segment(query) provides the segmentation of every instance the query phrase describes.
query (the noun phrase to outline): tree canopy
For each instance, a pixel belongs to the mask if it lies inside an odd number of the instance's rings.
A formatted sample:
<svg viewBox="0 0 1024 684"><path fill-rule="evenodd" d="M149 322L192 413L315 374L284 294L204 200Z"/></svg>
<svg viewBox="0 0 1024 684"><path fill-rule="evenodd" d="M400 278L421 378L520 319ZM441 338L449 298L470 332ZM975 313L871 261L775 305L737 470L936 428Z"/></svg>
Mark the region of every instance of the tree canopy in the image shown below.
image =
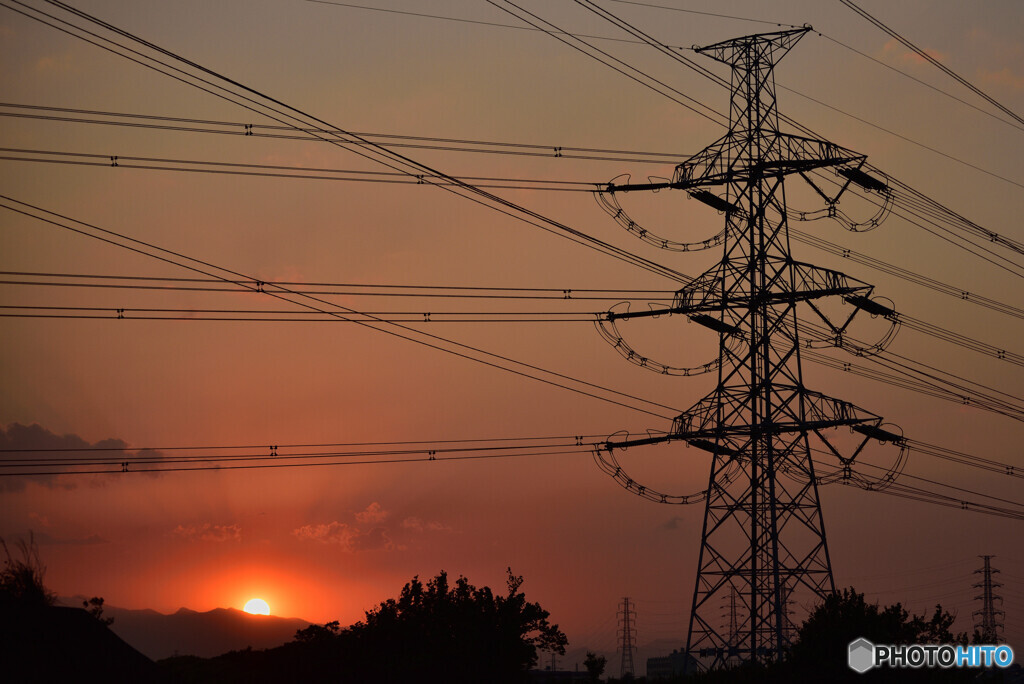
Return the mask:
<svg viewBox="0 0 1024 684"><path fill-rule="evenodd" d="M949 630L956 616L937 605L931 616L911 614L898 602L885 607L866 601L863 593L857 593L852 587L830 595L812 611L800 629L787 661L779 665L791 678L803 672L819 681L963 681L972 675L958 670L943 671L936 668L917 670L878 670L860 676L847 666L849 643L862 636L875 644L943 644L966 643L967 637L963 633L955 635Z"/></svg>
<svg viewBox="0 0 1024 684"><path fill-rule="evenodd" d="M507 593L495 596L489 587L476 588L460 575L452 587L443 571L425 585L416 577L404 586L397 600L391 598L366 614L366 620L350 627L348 633L366 652L376 652L387 671L397 679L404 679L408 676L436 676L439 681L516 681L523 672L537 662L537 648L564 654L567 639L557 626L548 622L549 613L536 604L528 602L520 589L524 579L508 570Z"/></svg>

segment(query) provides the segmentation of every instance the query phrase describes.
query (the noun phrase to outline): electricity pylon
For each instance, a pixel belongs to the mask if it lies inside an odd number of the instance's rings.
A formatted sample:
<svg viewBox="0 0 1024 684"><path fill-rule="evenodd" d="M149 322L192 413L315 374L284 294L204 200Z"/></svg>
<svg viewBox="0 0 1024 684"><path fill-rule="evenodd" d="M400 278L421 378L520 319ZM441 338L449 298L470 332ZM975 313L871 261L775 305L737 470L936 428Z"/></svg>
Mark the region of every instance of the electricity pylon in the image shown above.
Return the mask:
<svg viewBox="0 0 1024 684"><path fill-rule="evenodd" d="M729 594L727 613L722 617L726 617L728 621L728 626L726 630L726 635L728 642L729 653L726 657L726 662L736 661L736 658L738 645L737 641L739 620L738 622L738 596L734 587Z"/></svg>
<svg viewBox="0 0 1024 684"><path fill-rule="evenodd" d="M716 389L674 420L670 430L660 435L609 440L594 453L599 465L632 492L661 503L705 503L703 529L686 649L705 668L723 667L730 657L767 662L780 659L792 639L786 607L790 591L801 591L810 600L821 600L835 589L817 488L823 477L815 472L809 440L819 441L838 463L828 477L858 483L851 465L870 439L903 444L902 435L881 428L882 419L847 402L805 388L799 352L803 343L851 348L845 332L859 310L888 319L893 325L881 348L896 329L894 309L871 298L873 287L836 271L793 260L790 251L784 178L799 173L828 204L830 217L839 198L851 184L889 198L887 185L860 170L867 158L826 141L780 132L773 72L774 66L810 28L736 38L695 50L732 68L729 130L722 138L676 167L672 180L642 184L611 183L597 195L600 203L625 229L662 248L684 251L721 245L725 251L720 262L676 292L671 308L653 307L648 312L610 311L597 327L627 360L662 374L688 375L718 370ZM700 243L681 243L656 237L627 216L616 198L617 193L678 188L725 214L725 231ZM636 353L618 332L617 320L680 314L719 333L718 361L687 369L659 364ZM619 464L613 451L678 439L712 454L708 489L688 496L667 495L633 481ZM735 635L720 629L716 610L734 590L741 601ZM824 323L826 332L801 340L796 307L805 306ZM813 171L834 168L839 191L831 197L812 179ZM839 316L827 314L826 298L840 299L852 306ZM835 436L843 426L855 435L854 443L847 445ZM708 190L723 187L724 195Z"/></svg>
<svg viewBox="0 0 1024 684"><path fill-rule="evenodd" d="M634 660L635 644L635 625L636 613L629 597L625 597L620 605L619 615L621 619L620 634L621 641L620 648L622 655L620 671L620 679L631 676L635 674Z"/></svg>
<svg viewBox="0 0 1024 684"><path fill-rule="evenodd" d="M1000 571L991 567L991 559L995 556L985 555L980 557L984 560L983 568L976 570L975 574L982 573L982 581L975 583L972 587L981 589L982 593L974 598L982 601L982 609L973 613L975 620L975 630L980 634L982 644L997 644L1001 642L1000 631L1004 628L1000 618L1004 616L1004 612L995 605L1002 602L1002 597L994 594L994 589L1000 587L1001 583L993 581L993 575Z"/></svg>

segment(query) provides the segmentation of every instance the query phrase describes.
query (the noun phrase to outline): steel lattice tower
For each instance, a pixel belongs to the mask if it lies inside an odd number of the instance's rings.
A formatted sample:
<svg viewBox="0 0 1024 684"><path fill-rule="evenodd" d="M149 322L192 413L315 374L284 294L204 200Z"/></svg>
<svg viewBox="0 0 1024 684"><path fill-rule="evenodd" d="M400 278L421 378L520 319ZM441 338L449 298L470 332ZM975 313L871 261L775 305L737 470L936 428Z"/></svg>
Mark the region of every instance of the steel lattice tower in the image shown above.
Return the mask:
<svg viewBox="0 0 1024 684"><path fill-rule="evenodd" d="M738 644L738 627L739 623L738 616L738 597L734 588L729 594L728 611L725 616L728 620L728 625L726 633L729 651L726 660L731 661L736 659Z"/></svg>
<svg viewBox="0 0 1024 684"><path fill-rule="evenodd" d="M844 332L859 309L894 320L894 310L869 298L874 288L838 272L794 260L790 253L784 178L799 172L833 208L839 196L829 197L805 174L832 166L844 180L840 194L852 183L877 192L879 182L860 171L865 157L825 141L787 134L779 130L773 67L811 27L738 38L695 50L732 68L729 130L722 138L678 166L670 183L610 185L598 199L620 224L649 242L658 243L625 216L613 193L666 188L684 189L695 198L725 213L726 225L720 239L725 251L720 262L677 292L672 307L634 313L608 312L607 323L643 316L682 314L720 334L718 364L716 389L676 419L667 435L609 441L595 453L599 465L632 492L661 503L706 503L686 651L708 668L723 667L728 659L772 661L781 657L792 639L786 607L792 591L816 601L835 591L809 438L820 439L841 464L832 476L851 478L851 464L870 438L901 443L900 435L881 429L881 418L851 404L808 389L803 384L797 306L807 305L827 326L835 346L843 346ZM707 490L697 495L672 497L633 482L616 461L612 450L679 439L713 454ZM740 604L736 634L720 631L717 609L735 591ZM617 332L603 333L630 361L670 375L670 368L637 356ZM819 300L837 297L852 305L835 323ZM832 444L838 427L852 428L860 442L850 450ZM724 188L724 197L704 188Z"/></svg>
<svg viewBox="0 0 1024 684"><path fill-rule="evenodd" d="M620 679L624 678L627 674L631 676L635 674L634 660L635 644L635 627L636 613L629 597L625 597L619 607L618 615L620 616L620 632L622 657L620 671Z"/></svg>
<svg viewBox="0 0 1024 684"><path fill-rule="evenodd" d="M974 612L972 616L976 619L975 628L981 638L982 644L999 644L1001 640L999 632L1003 629L1003 624L1000 620L1004 615L1003 611L995 607L997 602L1002 603L1002 597L994 594L994 589L1000 587L1002 583L994 582L992 576L1000 571L991 567L991 559L995 556L987 555L980 556L984 562L983 568L976 570L975 574L982 573L982 581L974 584L973 587L983 590L980 595L975 596L975 600L982 600L982 609Z"/></svg>

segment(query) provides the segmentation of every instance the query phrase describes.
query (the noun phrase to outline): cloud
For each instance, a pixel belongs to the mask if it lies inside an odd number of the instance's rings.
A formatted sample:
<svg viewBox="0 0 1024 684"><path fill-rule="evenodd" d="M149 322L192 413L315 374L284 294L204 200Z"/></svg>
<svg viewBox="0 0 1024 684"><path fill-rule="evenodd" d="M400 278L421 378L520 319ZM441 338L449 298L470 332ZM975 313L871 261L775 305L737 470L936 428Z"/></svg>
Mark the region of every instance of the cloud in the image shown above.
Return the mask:
<svg viewBox="0 0 1024 684"><path fill-rule="evenodd" d="M374 527L368 531L364 532L353 526L337 521L333 521L329 523L305 525L294 530L293 535L299 538L318 542L324 544L336 545L349 552L357 552L383 549L390 550L396 548L385 528L380 526Z"/></svg>
<svg viewBox="0 0 1024 684"><path fill-rule="evenodd" d="M367 532L354 535L349 541L349 548L353 551L365 551L382 549L389 550L393 549L394 545L384 527L375 527Z"/></svg>
<svg viewBox="0 0 1024 684"><path fill-rule="evenodd" d="M883 55L888 56L894 56L898 61L909 64L928 64L927 60L919 54L906 48L895 39L890 39L882 48ZM935 60L941 63L946 62L948 56L944 53L933 49L923 49L923 52Z"/></svg>
<svg viewBox="0 0 1024 684"><path fill-rule="evenodd" d="M403 550L407 547L396 541L414 534L437 532L451 532L452 528L437 521L427 520L414 516L406 517L399 523L390 520L391 514L377 502L372 502L364 510L354 514L355 523L351 524L335 520L327 523L306 524L293 530L292 534L299 539L337 546L347 552L357 552L377 550Z"/></svg>
<svg viewBox="0 0 1024 684"><path fill-rule="evenodd" d="M672 531L683 528L682 527L681 523L686 519L682 516L674 516L657 528L666 531Z"/></svg>
<svg viewBox="0 0 1024 684"><path fill-rule="evenodd" d="M57 435L37 424L27 425L12 423L5 429L0 426L0 461L12 464L0 478L0 491L16 492L24 490L29 481L52 488L74 489L82 478L59 477L59 473L73 473L87 471L120 469L123 462L145 458L146 464L131 462L127 468L149 467L165 458L161 452L152 450L127 451L128 444L122 439L110 438L91 443L74 434ZM96 474L92 479L113 476ZM89 465L81 463L84 458Z"/></svg>
<svg viewBox="0 0 1024 684"><path fill-rule="evenodd" d="M40 545L90 545L108 543L110 542L96 534L93 534L83 538L60 538L52 536L44 532L40 532L33 535L36 542Z"/></svg>
<svg viewBox="0 0 1024 684"><path fill-rule="evenodd" d="M411 516L404 519L401 523L401 528L417 532L422 532L426 531L435 532L448 532L453 531L452 528L437 521L425 521L416 516Z"/></svg>
<svg viewBox="0 0 1024 684"><path fill-rule="evenodd" d="M200 525L178 525L170 534L192 541L205 541L216 542L241 541L241 528L238 524L226 525L214 525L207 522Z"/></svg>
<svg viewBox="0 0 1024 684"><path fill-rule="evenodd" d="M50 55L46 55L38 59L33 66L34 74L43 76L48 75L70 74L79 73L81 69L79 58L68 51L62 54Z"/></svg>
<svg viewBox="0 0 1024 684"><path fill-rule="evenodd" d="M332 543L348 546L350 537L357 531L345 523L335 521L325 524L305 525L294 530L292 534L301 539L307 539L327 544Z"/></svg>
<svg viewBox="0 0 1024 684"><path fill-rule="evenodd" d="M1013 72L1009 67L996 71L980 70L979 75L980 79L983 83L997 88L1018 91L1024 90L1024 76Z"/></svg>
<svg viewBox="0 0 1024 684"><path fill-rule="evenodd" d="M389 513L383 509L378 502L373 502L363 511L355 514L356 521L363 524L370 523L379 523L384 521L388 517Z"/></svg>
<svg viewBox="0 0 1024 684"><path fill-rule="evenodd" d="M29 517L37 522L44 527L50 527L51 524L47 516L39 514L35 512L30 512Z"/></svg>

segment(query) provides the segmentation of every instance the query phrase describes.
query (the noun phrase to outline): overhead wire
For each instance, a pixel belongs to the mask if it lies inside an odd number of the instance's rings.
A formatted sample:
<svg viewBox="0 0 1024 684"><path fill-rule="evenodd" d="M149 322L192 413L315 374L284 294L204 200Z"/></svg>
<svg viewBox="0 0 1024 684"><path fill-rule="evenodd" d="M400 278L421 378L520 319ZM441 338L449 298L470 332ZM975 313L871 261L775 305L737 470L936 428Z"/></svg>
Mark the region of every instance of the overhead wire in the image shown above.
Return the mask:
<svg viewBox="0 0 1024 684"><path fill-rule="evenodd" d="M60 472L43 470L8 472L0 471L0 477L21 477L90 475L124 473L141 473L160 474L182 472L247 470L365 465L378 465L420 462L484 460L490 459L535 456L556 456L591 453L591 449L586 447L542 451L521 451L501 454L485 453L432 454L423 452L393 455L386 458L371 459L364 456L354 456L355 460L344 455L325 454L320 458L303 462L289 462L276 456L253 457L242 463L233 462L197 463L179 463L171 467L164 467L159 463L148 463L142 466L128 462L101 464L88 470L67 470ZM346 460L329 460L341 458Z"/></svg>
<svg viewBox="0 0 1024 684"><path fill-rule="evenodd" d="M878 130L977 171L1019 187L1024 187L1022 183L941 151L936 148L852 114L844 108L836 107L779 83L778 87ZM690 9L625 0L611 0L621 3L660 9L771 25L783 28L798 28L796 25L711 12L704 12ZM989 116L993 115L967 102L873 58L819 31L815 33L843 47L858 53L953 99L961 102ZM460 22L485 24L502 28L544 31L544 29L533 26L522 26L473 21L454 17L445 17L434 15L422 15L432 18ZM323 0L306 0L317 3L378 10L382 9ZM583 34L574 34L582 38L642 43L646 41L639 40L635 41ZM686 50L686 47L665 45L674 50ZM422 16L417 13L405 12L395 12L415 16ZM704 67L690 64L691 68L703 69ZM994 117L998 120L1012 126L1010 122Z"/></svg>
<svg viewBox="0 0 1024 684"><path fill-rule="evenodd" d="M961 287L956 287L840 246L813 235L791 228L790 232L794 239L902 279L984 307L1020 318L1024 316L1024 309L971 292ZM212 132L243 135L242 130L249 125L238 122L208 121L111 112L19 105L7 103L0 106L24 108L54 110L64 112L80 112L107 116L167 119L176 121L209 123L240 129L236 131L217 130ZM638 154L649 155L657 153L586 148L552 147L541 145L501 142L465 141L420 137L424 140L443 140L483 145L507 145L549 150L578 150L625 154ZM934 218L967 222L963 217L932 207L926 213ZM972 224L975 232L991 241L1006 241L1008 239ZM664 160L642 158L627 160L603 156L602 160L623 161L636 161L661 164ZM367 136L384 138L405 137L386 134L361 133ZM555 152L527 152L539 156L551 157ZM458 151L503 152L491 150L461 149ZM296 140L315 140L304 136L294 136ZM289 126L269 127L292 131ZM582 158L564 152L566 158ZM905 191L914 192L910 187L904 185ZM181 128L176 130L193 131L189 128ZM834 184L833 179L823 178ZM680 155L665 155L676 158Z"/></svg>
<svg viewBox="0 0 1024 684"><path fill-rule="evenodd" d="M316 128L166 116L10 103L0 103L0 117L122 127L315 142L326 142L316 135L321 131ZM502 141L486 141L457 138L364 132L353 132L353 134L374 141L384 148L402 148L550 158L554 159L661 164L674 164L690 155L683 153L674 153L571 146L558 144L536 144ZM338 130L324 132L341 135L345 132ZM6 108L14 111L1 111Z"/></svg>
<svg viewBox="0 0 1024 684"><path fill-rule="evenodd" d="M731 89L728 81L667 46L640 29L589 0L573 0L579 5L653 47L658 51L724 88ZM1024 244L1010 240L991 231L987 231L917 191L913 191L908 186L902 185L903 188L937 210L942 211L949 216L957 218L968 231L983 234L989 239L1011 249L1020 254L1024 254ZM789 116L780 112L779 118L803 133L814 138L821 138L816 132L794 120ZM967 165L1023 188L1024 184L997 175L948 155L944 155L953 160ZM857 119L891 134L896 134L864 120ZM809 97L784 86L778 86L803 97ZM829 106L836 111L849 116L848 112ZM881 173L879 169L869 166L869 170ZM923 147L928 147L907 138L903 138Z"/></svg>
<svg viewBox="0 0 1024 684"><path fill-rule="evenodd" d="M779 27L790 28L799 28L798 26L772 21L705 11L679 7L655 4L636 0L610 0L618 3L672 11L701 16L705 16L756 23Z"/></svg>
<svg viewBox="0 0 1024 684"><path fill-rule="evenodd" d="M471 24L508 29L534 31L540 30L531 27L493 22L417 12L347 3L334 0L304 0L308 2L318 4L335 6L393 14ZM593 35L589 35L585 37L600 40L631 43L636 41L619 38Z"/></svg>
<svg viewBox="0 0 1024 684"><path fill-rule="evenodd" d="M990 96L962 77L957 74L926 51L918 47L901 34L892 29L856 4L851 0L838 0L844 5L869 22L953 79L1019 123L1024 125L1024 118L1014 112Z"/></svg>
<svg viewBox="0 0 1024 684"><path fill-rule="evenodd" d="M333 295L509 299L619 301L623 299L672 300L675 290L560 287L454 286L441 285L274 280L242 280L235 286L214 291L252 293L252 288L266 285L311 288L318 289L296 290L299 294L329 294ZM100 280L127 281L126 288L153 289L137 283L224 283L218 278L194 278L83 273L20 271L0 271L0 276L12 276L73 279L70 283L32 280L0 281L0 284L86 286L116 287L105 283L75 282L79 280L91 281ZM344 291L326 291L321 288L351 288ZM167 289L189 289L172 287Z"/></svg>
<svg viewBox="0 0 1024 684"><path fill-rule="evenodd" d="M487 191L464 182L405 156L331 125L324 121L132 34L58 0L41 0L82 20L123 37L144 48L209 77L199 76L105 37L17 0L4 0L0 5L18 13L179 81L280 123L319 131L315 136L373 162L414 177L428 175L449 181L453 185L437 185L440 189L533 226L657 274L676 280L680 277L671 269L636 255Z"/></svg>
<svg viewBox="0 0 1024 684"><path fill-rule="evenodd" d="M0 148L0 160L67 165L133 169L297 179L396 184L450 186L458 184L442 179L428 176L412 177L408 173L305 167L280 165L160 158L17 148ZM476 188L509 189L590 193L603 186L605 182L562 181L542 179L520 179L512 178L460 176L461 181L473 181Z"/></svg>
<svg viewBox="0 0 1024 684"><path fill-rule="evenodd" d="M552 371L498 354L409 327L400 323L378 322L371 317L353 318L352 322L388 335L511 373L654 416L667 419L671 417L650 409L626 403L626 399L658 408L677 411L671 407ZM257 281L250 276L143 241L62 215L25 202L0 194L0 207L36 220L170 264L233 284ZM282 286L272 288L251 286L251 291L328 315L343 318L360 315L358 311L309 294L295 293ZM589 390L596 390L621 398L613 399ZM566 380L589 389L566 385ZM228 275L222 276L205 269L220 271Z"/></svg>
<svg viewBox="0 0 1024 684"><path fill-rule="evenodd" d="M84 447L16 447L8 446L0 447L0 453L68 453L101 451L105 452L189 451L221 451L228 450L277 449L359 447L405 447L413 445L427 447L434 445L480 444L485 443L490 445L523 442L580 440L605 437L605 435L587 434L583 435L557 435L475 438L420 440L398 440L346 442L310 442L266 444L194 444L186 445L134 446L124 443L121 447L107 444L102 446L92 445Z"/></svg>
<svg viewBox="0 0 1024 684"><path fill-rule="evenodd" d="M58 5L59 6L64 6L65 8L67 7L63 4L65 3L59 3L51 2L50 4ZM18 5L23 4L21 3L17 3Z"/></svg>
<svg viewBox="0 0 1024 684"><path fill-rule="evenodd" d="M515 12L493 0L485 0L490 4L499 9L558 40L569 47L586 55L638 83L673 101L696 114L714 123L722 125L722 115L712 108L657 79L635 68L607 52L588 43L578 36L565 31L514 3L509 0L501 0L504 4L513 7ZM536 22L545 24L550 28L545 28Z"/></svg>
<svg viewBox="0 0 1024 684"><path fill-rule="evenodd" d="M355 319L342 319L313 312L297 312L292 310L242 309L183 309L161 308L58 306L0 305L0 318L42 318L96 320L113 320L251 322L316 322L353 323ZM377 322L426 323L593 323L597 314L590 312L445 311L425 310L421 311L359 311L360 315Z"/></svg>
<svg viewBox="0 0 1024 684"><path fill-rule="evenodd" d="M883 273L974 305L1016 318L1024 319L1024 308L977 294L968 290L875 258L826 240L815 235L796 229L791 226L788 231L792 239Z"/></svg>
<svg viewBox="0 0 1024 684"><path fill-rule="evenodd" d="M196 471L385 464L456 460L475 460L532 456L558 456L589 453L605 439L595 435L575 436L417 441L252 445L226 445L137 447L113 445L64 448L0 448L0 477L25 477L138 473L160 474ZM1023 503L915 475L906 475L911 479L1013 506L1009 508L987 504L901 483L886 483L886 488L864 488L927 503L950 506L1003 517L1024 519L1024 512L1018 510ZM350 447L343 450L296 451L309 448L322 449L326 447ZM858 468L886 469L866 463L857 463ZM167 456L162 452L202 452ZM55 454L47 457L23 455L41 453Z"/></svg>
<svg viewBox="0 0 1024 684"><path fill-rule="evenodd" d="M814 31L820 36L858 55L923 86L975 110L980 113L1024 133L1024 126L1017 125L971 103L966 100L946 91L876 58L833 37L819 31Z"/></svg>

